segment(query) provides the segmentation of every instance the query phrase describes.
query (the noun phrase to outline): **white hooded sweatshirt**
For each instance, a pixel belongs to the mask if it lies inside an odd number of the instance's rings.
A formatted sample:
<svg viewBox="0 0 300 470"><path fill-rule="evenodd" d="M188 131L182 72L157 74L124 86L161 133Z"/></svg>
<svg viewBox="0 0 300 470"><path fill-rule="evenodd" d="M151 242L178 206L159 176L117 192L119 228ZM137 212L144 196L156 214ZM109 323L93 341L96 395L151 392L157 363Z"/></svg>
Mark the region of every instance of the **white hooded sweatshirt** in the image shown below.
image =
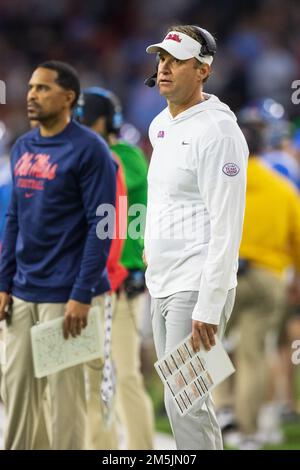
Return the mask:
<svg viewBox="0 0 300 470"><path fill-rule="evenodd" d="M149 135L153 150L148 176L148 200L145 237L145 254L147 261L146 282L152 297L161 298L182 291L199 291L198 300L192 315L193 319L213 324L219 324L222 311L229 290L235 287L237 283L238 254L242 231L245 202L246 178L248 147L234 115L229 108L214 95L203 94L206 100L190 108L173 118L166 107L152 122L149 129Z"/></svg>

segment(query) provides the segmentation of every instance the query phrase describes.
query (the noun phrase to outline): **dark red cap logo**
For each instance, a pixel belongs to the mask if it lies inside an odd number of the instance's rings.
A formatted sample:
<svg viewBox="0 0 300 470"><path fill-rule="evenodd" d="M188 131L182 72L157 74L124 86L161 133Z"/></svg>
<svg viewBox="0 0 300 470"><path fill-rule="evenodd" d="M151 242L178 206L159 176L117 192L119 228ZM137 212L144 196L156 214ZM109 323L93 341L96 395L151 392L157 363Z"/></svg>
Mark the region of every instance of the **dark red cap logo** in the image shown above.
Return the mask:
<svg viewBox="0 0 300 470"><path fill-rule="evenodd" d="M166 40L173 40L179 43L183 40L178 36L180 35L173 33L169 33L167 37L166 36Z"/></svg>

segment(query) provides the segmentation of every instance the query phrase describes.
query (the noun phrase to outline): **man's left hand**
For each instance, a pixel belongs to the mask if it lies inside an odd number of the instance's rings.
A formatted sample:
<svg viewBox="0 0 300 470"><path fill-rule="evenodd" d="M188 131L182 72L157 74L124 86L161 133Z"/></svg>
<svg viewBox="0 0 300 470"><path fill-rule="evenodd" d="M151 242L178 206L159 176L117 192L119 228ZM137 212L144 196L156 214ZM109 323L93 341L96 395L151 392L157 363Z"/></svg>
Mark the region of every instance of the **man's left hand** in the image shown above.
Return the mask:
<svg viewBox="0 0 300 470"><path fill-rule="evenodd" d="M90 304L84 304L74 300L69 300L66 305L65 309L65 313L63 326L63 330L64 338L67 339L70 333L74 337L81 334L81 330L87 326L87 322L88 314L90 308Z"/></svg>
<svg viewBox="0 0 300 470"><path fill-rule="evenodd" d="M192 342L194 351L196 352L200 350L200 343L202 342L206 350L210 350L215 344L215 335L217 332L218 326L213 324L205 323L200 321L192 320Z"/></svg>

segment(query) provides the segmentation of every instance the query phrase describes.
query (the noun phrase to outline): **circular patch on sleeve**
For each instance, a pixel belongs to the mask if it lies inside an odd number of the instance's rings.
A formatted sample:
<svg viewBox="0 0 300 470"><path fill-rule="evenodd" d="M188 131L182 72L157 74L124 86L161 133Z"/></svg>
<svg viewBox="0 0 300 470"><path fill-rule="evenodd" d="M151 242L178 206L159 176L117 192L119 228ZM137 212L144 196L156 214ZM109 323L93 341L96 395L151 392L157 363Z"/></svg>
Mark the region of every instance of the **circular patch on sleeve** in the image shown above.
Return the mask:
<svg viewBox="0 0 300 470"><path fill-rule="evenodd" d="M222 169L223 173L230 177L235 176L239 173L240 169L235 163L226 163L223 167Z"/></svg>

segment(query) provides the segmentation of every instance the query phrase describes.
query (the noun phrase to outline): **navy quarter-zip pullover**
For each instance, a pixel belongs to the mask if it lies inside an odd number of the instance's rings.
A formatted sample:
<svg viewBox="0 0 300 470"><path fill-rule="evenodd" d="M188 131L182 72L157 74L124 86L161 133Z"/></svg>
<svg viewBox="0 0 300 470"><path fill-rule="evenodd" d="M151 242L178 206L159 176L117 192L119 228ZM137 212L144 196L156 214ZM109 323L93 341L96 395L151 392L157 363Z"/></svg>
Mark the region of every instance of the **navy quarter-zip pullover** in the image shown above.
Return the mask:
<svg viewBox="0 0 300 470"><path fill-rule="evenodd" d="M21 299L32 302L67 302L70 298L83 303L90 303L92 297L110 289L105 266L110 245L110 239L101 240L97 237L96 227L101 218L95 214L100 204L115 204L115 166L108 147L104 141L93 132L72 120L61 133L51 137L42 137L39 128L34 129L19 138L14 145L11 158L13 182L13 192L7 219L0 264L0 291L10 292Z"/></svg>

